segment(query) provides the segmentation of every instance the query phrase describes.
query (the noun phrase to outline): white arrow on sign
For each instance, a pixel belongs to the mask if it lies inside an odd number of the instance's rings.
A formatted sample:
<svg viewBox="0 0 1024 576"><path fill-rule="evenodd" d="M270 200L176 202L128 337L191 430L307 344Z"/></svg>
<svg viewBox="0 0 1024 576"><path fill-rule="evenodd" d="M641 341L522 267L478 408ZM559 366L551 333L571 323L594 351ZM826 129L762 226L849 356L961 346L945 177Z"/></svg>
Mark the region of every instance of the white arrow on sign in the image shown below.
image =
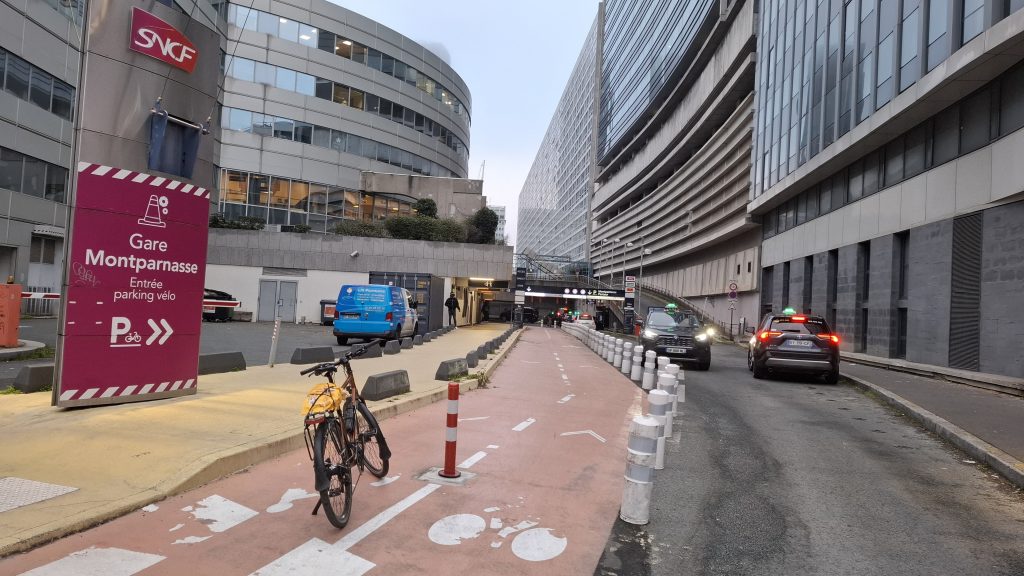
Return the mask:
<svg viewBox="0 0 1024 576"><path fill-rule="evenodd" d="M588 434L603 443L607 442L605 439L591 430L584 430L580 431L564 432L559 435L565 437L563 436L581 435Z"/></svg>
<svg viewBox="0 0 1024 576"><path fill-rule="evenodd" d="M147 321L153 332L147 340L145 345L151 345L158 337L159 339L157 343L162 346L173 333L173 330L165 319L159 319L160 325L159 325L152 319L148 319ZM163 328L161 330L161 324Z"/></svg>

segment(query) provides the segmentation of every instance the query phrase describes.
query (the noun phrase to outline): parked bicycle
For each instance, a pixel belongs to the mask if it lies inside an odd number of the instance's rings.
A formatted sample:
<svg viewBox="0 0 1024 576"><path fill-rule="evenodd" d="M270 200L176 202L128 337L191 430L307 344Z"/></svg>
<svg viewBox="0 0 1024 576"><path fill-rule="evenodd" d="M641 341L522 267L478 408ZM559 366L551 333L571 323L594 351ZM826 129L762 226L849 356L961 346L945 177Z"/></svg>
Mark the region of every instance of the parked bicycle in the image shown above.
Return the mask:
<svg viewBox="0 0 1024 576"><path fill-rule="evenodd" d="M316 489L321 496L312 513L316 515L322 506L330 523L338 528L344 528L349 519L357 476L353 484L353 469L358 468L360 478L364 469L380 479L388 473L391 454L377 420L367 406L355 383L350 360L363 354L371 346L379 345L380 340L374 340L342 354L337 361L324 363L301 371L301 375L326 376L327 382L316 385L310 391L303 407L306 446L314 467ZM344 367L345 381L339 385L333 380L339 365Z"/></svg>

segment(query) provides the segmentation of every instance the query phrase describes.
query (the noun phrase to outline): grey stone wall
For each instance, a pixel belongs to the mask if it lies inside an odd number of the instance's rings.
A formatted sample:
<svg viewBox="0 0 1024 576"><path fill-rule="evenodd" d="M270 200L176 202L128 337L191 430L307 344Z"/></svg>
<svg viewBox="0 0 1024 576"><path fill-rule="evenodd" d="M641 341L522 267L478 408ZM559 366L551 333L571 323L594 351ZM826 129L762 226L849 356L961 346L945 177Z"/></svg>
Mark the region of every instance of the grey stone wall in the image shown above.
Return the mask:
<svg viewBox="0 0 1024 576"><path fill-rule="evenodd" d="M980 371L1024 377L1024 355L1021 342L1024 338L1024 201L991 209L984 212L982 256Z"/></svg>
<svg viewBox="0 0 1024 576"><path fill-rule="evenodd" d="M788 300L785 304L800 312L805 312L804 299L804 279L805 275L804 264L804 258L794 260L790 261L789 296Z"/></svg>
<svg viewBox="0 0 1024 576"><path fill-rule="evenodd" d="M834 328L841 336L841 349L849 351L856 351L859 344L859 336L861 332L861 300L858 291L858 285L860 281L860 262L858 245L852 245L839 248L837 283L837 303L836 324Z"/></svg>
<svg viewBox="0 0 1024 576"><path fill-rule="evenodd" d="M445 277L477 277L504 280L513 276L513 248L508 246L483 245L341 236L336 235L306 234L220 229L210 229L207 263L225 265L290 268L298 269L355 272L395 272L422 273ZM358 250L358 256L350 256Z"/></svg>
<svg viewBox="0 0 1024 576"><path fill-rule="evenodd" d="M908 361L948 367L953 223L951 219L911 229L909 234L908 305L908 330L907 357Z"/></svg>
<svg viewBox="0 0 1024 576"><path fill-rule="evenodd" d="M828 306L829 285L832 275L830 274L828 252L823 252L813 255L813 261L814 271L811 290L812 288L811 308L814 313L827 318Z"/></svg>
<svg viewBox="0 0 1024 576"><path fill-rule="evenodd" d="M891 357L895 354L896 340L896 324L895 299L897 290L898 272L895 254L895 243L892 234L871 240L870 247L871 256L870 260L871 268L870 272L867 303L869 310L869 317L866 353L884 357Z"/></svg>

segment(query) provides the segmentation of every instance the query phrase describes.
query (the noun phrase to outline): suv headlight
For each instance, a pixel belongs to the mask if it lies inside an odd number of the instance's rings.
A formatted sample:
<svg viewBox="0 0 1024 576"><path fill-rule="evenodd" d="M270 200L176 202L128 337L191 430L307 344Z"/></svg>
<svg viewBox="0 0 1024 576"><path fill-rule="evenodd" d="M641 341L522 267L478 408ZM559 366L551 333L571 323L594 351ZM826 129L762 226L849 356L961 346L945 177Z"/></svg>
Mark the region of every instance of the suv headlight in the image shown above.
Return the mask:
<svg viewBox="0 0 1024 576"><path fill-rule="evenodd" d="M708 340L708 335L705 333L700 333L702 334L697 334L695 337L696 340L700 342L704 342Z"/></svg>
<svg viewBox="0 0 1024 576"><path fill-rule="evenodd" d="M657 333L655 331L648 329L644 329L642 333L642 337L646 339L653 339L657 337Z"/></svg>
<svg viewBox="0 0 1024 576"><path fill-rule="evenodd" d="M706 331L707 336L712 337L714 336L716 332L714 328L708 328Z"/></svg>

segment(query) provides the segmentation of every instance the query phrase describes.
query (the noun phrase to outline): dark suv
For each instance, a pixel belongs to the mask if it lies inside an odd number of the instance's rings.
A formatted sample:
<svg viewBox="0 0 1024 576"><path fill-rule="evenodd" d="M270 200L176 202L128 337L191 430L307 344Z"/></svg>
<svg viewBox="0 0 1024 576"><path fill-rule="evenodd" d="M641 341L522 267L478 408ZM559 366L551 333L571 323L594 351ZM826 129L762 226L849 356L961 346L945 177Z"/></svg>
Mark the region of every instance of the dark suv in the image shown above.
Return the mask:
<svg viewBox="0 0 1024 576"><path fill-rule="evenodd" d="M711 360L710 339L700 322L693 314L671 307L650 307L639 340L644 352L654 350L658 355L684 361L695 362L697 370L708 370Z"/></svg>
<svg viewBox="0 0 1024 576"><path fill-rule="evenodd" d="M765 378L770 372L805 373L823 376L827 383L834 384L838 381L839 367L839 336L833 333L826 321L822 317L800 314L768 314L751 337L748 352L748 366L756 379Z"/></svg>

